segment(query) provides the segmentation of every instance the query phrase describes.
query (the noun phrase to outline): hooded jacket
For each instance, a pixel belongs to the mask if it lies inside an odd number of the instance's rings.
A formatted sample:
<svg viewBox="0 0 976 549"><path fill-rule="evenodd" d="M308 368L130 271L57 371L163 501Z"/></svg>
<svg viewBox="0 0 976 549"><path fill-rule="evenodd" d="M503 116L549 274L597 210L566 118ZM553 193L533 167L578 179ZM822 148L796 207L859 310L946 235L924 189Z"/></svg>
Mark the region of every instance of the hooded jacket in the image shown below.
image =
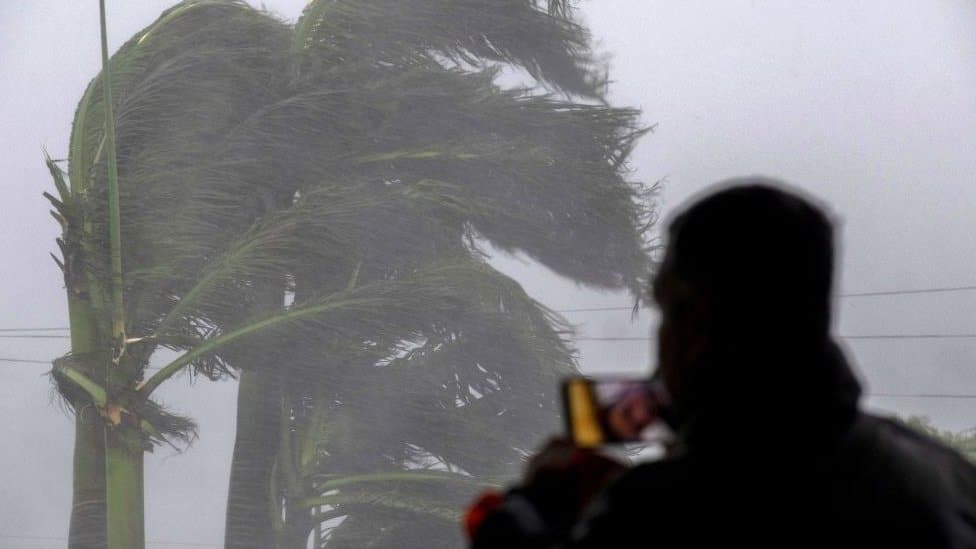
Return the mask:
<svg viewBox="0 0 976 549"><path fill-rule="evenodd" d="M676 448L664 459L634 467L612 483L579 519L559 520L558 503L532 487L512 492L522 518L503 512L486 520L473 543L475 549L553 548L580 549L623 547L673 548L682 547L771 547L892 548L899 547L976 549L976 468L958 453L898 423L859 410L860 388L841 352L832 343L818 356L779 358L792 371L817 372L813 377L771 380L781 389L765 398L744 403L736 397L736 386L719 384L693 415L683 419ZM727 355L722 370L733 371L756 364L735 364L741 361Z"/></svg>

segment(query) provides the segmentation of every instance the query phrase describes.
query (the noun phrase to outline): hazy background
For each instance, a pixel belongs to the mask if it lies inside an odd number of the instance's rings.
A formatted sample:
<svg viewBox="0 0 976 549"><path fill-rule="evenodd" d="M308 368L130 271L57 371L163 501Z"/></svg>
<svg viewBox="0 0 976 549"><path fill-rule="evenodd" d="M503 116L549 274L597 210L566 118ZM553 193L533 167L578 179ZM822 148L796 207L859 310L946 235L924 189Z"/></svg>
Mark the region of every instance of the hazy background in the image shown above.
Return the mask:
<svg viewBox="0 0 976 549"><path fill-rule="evenodd" d="M643 120L658 127L637 146L631 166L642 181L666 180L658 199L665 219L683 200L720 178L757 173L783 178L824 199L838 220L842 250L840 293L976 285L976 3L971 0L820 2L593 0L579 4L601 51L612 54L612 103L643 108ZM61 275L48 254L59 231L40 192L53 187L42 161L42 146L56 158L65 157L71 118L85 86L100 68L97 2L4 0L0 4L0 96L3 173L0 230L0 329L66 326L67 315ZM0 361L0 547L39 549L64 547L70 503L72 420L53 403L45 365ZM168 404L193 416L200 423L200 440L181 456L163 448L146 458L147 534L149 548L222 547L226 487L233 440L235 383L169 383L158 392ZM976 394L976 338L853 340L847 346L871 392ZM836 332L841 335L910 334L976 334L976 291L838 299ZM587 372L648 371L653 350L649 340L595 341L586 337L647 337L651 331L653 313L619 310L565 313L579 328L580 365ZM534 297L556 310L632 305L627 295L587 291L521 258L497 257L494 264L519 280ZM937 426L959 430L976 426L976 399L869 397L868 405L888 412L929 415ZM171 0L109 1L110 49L114 49L172 4ZM0 338L0 358L49 360L67 350L66 339ZM287 19L298 17L303 0L272 0L263 5Z"/></svg>

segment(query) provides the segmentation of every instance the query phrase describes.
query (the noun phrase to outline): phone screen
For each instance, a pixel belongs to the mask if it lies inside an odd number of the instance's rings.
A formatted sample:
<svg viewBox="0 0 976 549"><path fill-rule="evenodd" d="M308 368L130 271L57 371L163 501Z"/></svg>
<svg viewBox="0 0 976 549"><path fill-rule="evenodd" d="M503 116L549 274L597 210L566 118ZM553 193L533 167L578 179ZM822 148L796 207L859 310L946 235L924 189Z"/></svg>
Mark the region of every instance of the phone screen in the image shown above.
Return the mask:
<svg viewBox="0 0 976 549"><path fill-rule="evenodd" d="M659 380L644 378L602 378L574 377L564 381L563 386L564 413L569 435L576 445L584 447L593 447L605 444L652 442L661 439L660 411L666 400L663 386Z"/></svg>

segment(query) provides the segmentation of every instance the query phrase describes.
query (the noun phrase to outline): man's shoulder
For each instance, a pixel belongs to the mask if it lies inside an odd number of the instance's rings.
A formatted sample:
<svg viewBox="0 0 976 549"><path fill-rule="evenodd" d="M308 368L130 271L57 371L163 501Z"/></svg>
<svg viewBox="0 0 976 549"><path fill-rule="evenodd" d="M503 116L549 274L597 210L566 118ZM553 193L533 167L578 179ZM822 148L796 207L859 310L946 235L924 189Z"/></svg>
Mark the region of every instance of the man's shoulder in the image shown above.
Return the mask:
<svg viewBox="0 0 976 549"><path fill-rule="evenodd" d="M976 467L957 451L943 443L895 419L862 412L852 431L853 436L851 444L859 450L883 461L887 460L903 467L915 467L936 472L946 468L959 469L965 473L976 474Z"/></svg>
<svg viewBox="0 0 976 549"><path fill-rule="evenodd" d="M750 540L753 546L774 546L801 530L809 535L809 542L797 546L816 546L826 539L841 547L870 547L884 539L884 546L903 546L906 539L918 547L976 547L976 469L954 450L894 420L861 413L843 440L823 443L823 451L811 451L805 455L780 449L730 448L722 456L683 454L636 466L611 485L579 531L595 533L592 539L606 540L645 535L652 521L655 540L662 546L700 546L718 532L729 539Z"/></svg>
<svg viewBox="0 0 976 549"><path fill-rule="evenodd" d="M976 467L956 450L895 419L864 413L855 424L850 445L859 462L866 469L865 473L878 478L889 485L899 484L921 496L928 495L933 497L953 492L969 499L976 499Z"/></svg>
<svg viewBox="0 0 976 549"><path fill-rule="evenodd" d="M629 501L654 493L673 501L722 492L774 492L791 487L810 495L822 492L824 498L851 496L852 500L884 499L895 494L902 495L882 505L896 504L917 505L947 498L976 501L976 467L957 451L896 420L868 413L860 413L848 433L833 450L819 449L806 456L772 450L751 456L734 452L723 457L685 455L667 458L634 467L614 483L607 495L616 500Z"/></svg>

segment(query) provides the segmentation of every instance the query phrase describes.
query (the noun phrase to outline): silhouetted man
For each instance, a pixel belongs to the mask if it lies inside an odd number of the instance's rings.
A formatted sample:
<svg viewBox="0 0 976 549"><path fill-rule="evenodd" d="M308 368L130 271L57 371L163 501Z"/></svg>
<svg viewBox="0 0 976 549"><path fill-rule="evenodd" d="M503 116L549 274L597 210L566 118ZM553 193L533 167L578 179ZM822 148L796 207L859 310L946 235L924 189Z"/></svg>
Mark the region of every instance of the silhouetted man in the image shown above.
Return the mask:
<svg viewBox="0 0 976 549"><path fill-rule="evenodd" d="M831 291L834 255L832 225L818 207L772 180L749 178L726 182L725 188L694 203L670 223L666 255L653 283L653 296L661 310L657 371L671 394L672 406L668 419L677 437L666 458L613 475L615 467L597 454L554 443L533 460L525 484L509 492L503 505L483 522L473 543L474 548L719 547L871 547L976 548L976 469L955 452L896 423L859 411L860 386L830 335ZM596 485L606 485L594 502L586 501Z"/></svg>

